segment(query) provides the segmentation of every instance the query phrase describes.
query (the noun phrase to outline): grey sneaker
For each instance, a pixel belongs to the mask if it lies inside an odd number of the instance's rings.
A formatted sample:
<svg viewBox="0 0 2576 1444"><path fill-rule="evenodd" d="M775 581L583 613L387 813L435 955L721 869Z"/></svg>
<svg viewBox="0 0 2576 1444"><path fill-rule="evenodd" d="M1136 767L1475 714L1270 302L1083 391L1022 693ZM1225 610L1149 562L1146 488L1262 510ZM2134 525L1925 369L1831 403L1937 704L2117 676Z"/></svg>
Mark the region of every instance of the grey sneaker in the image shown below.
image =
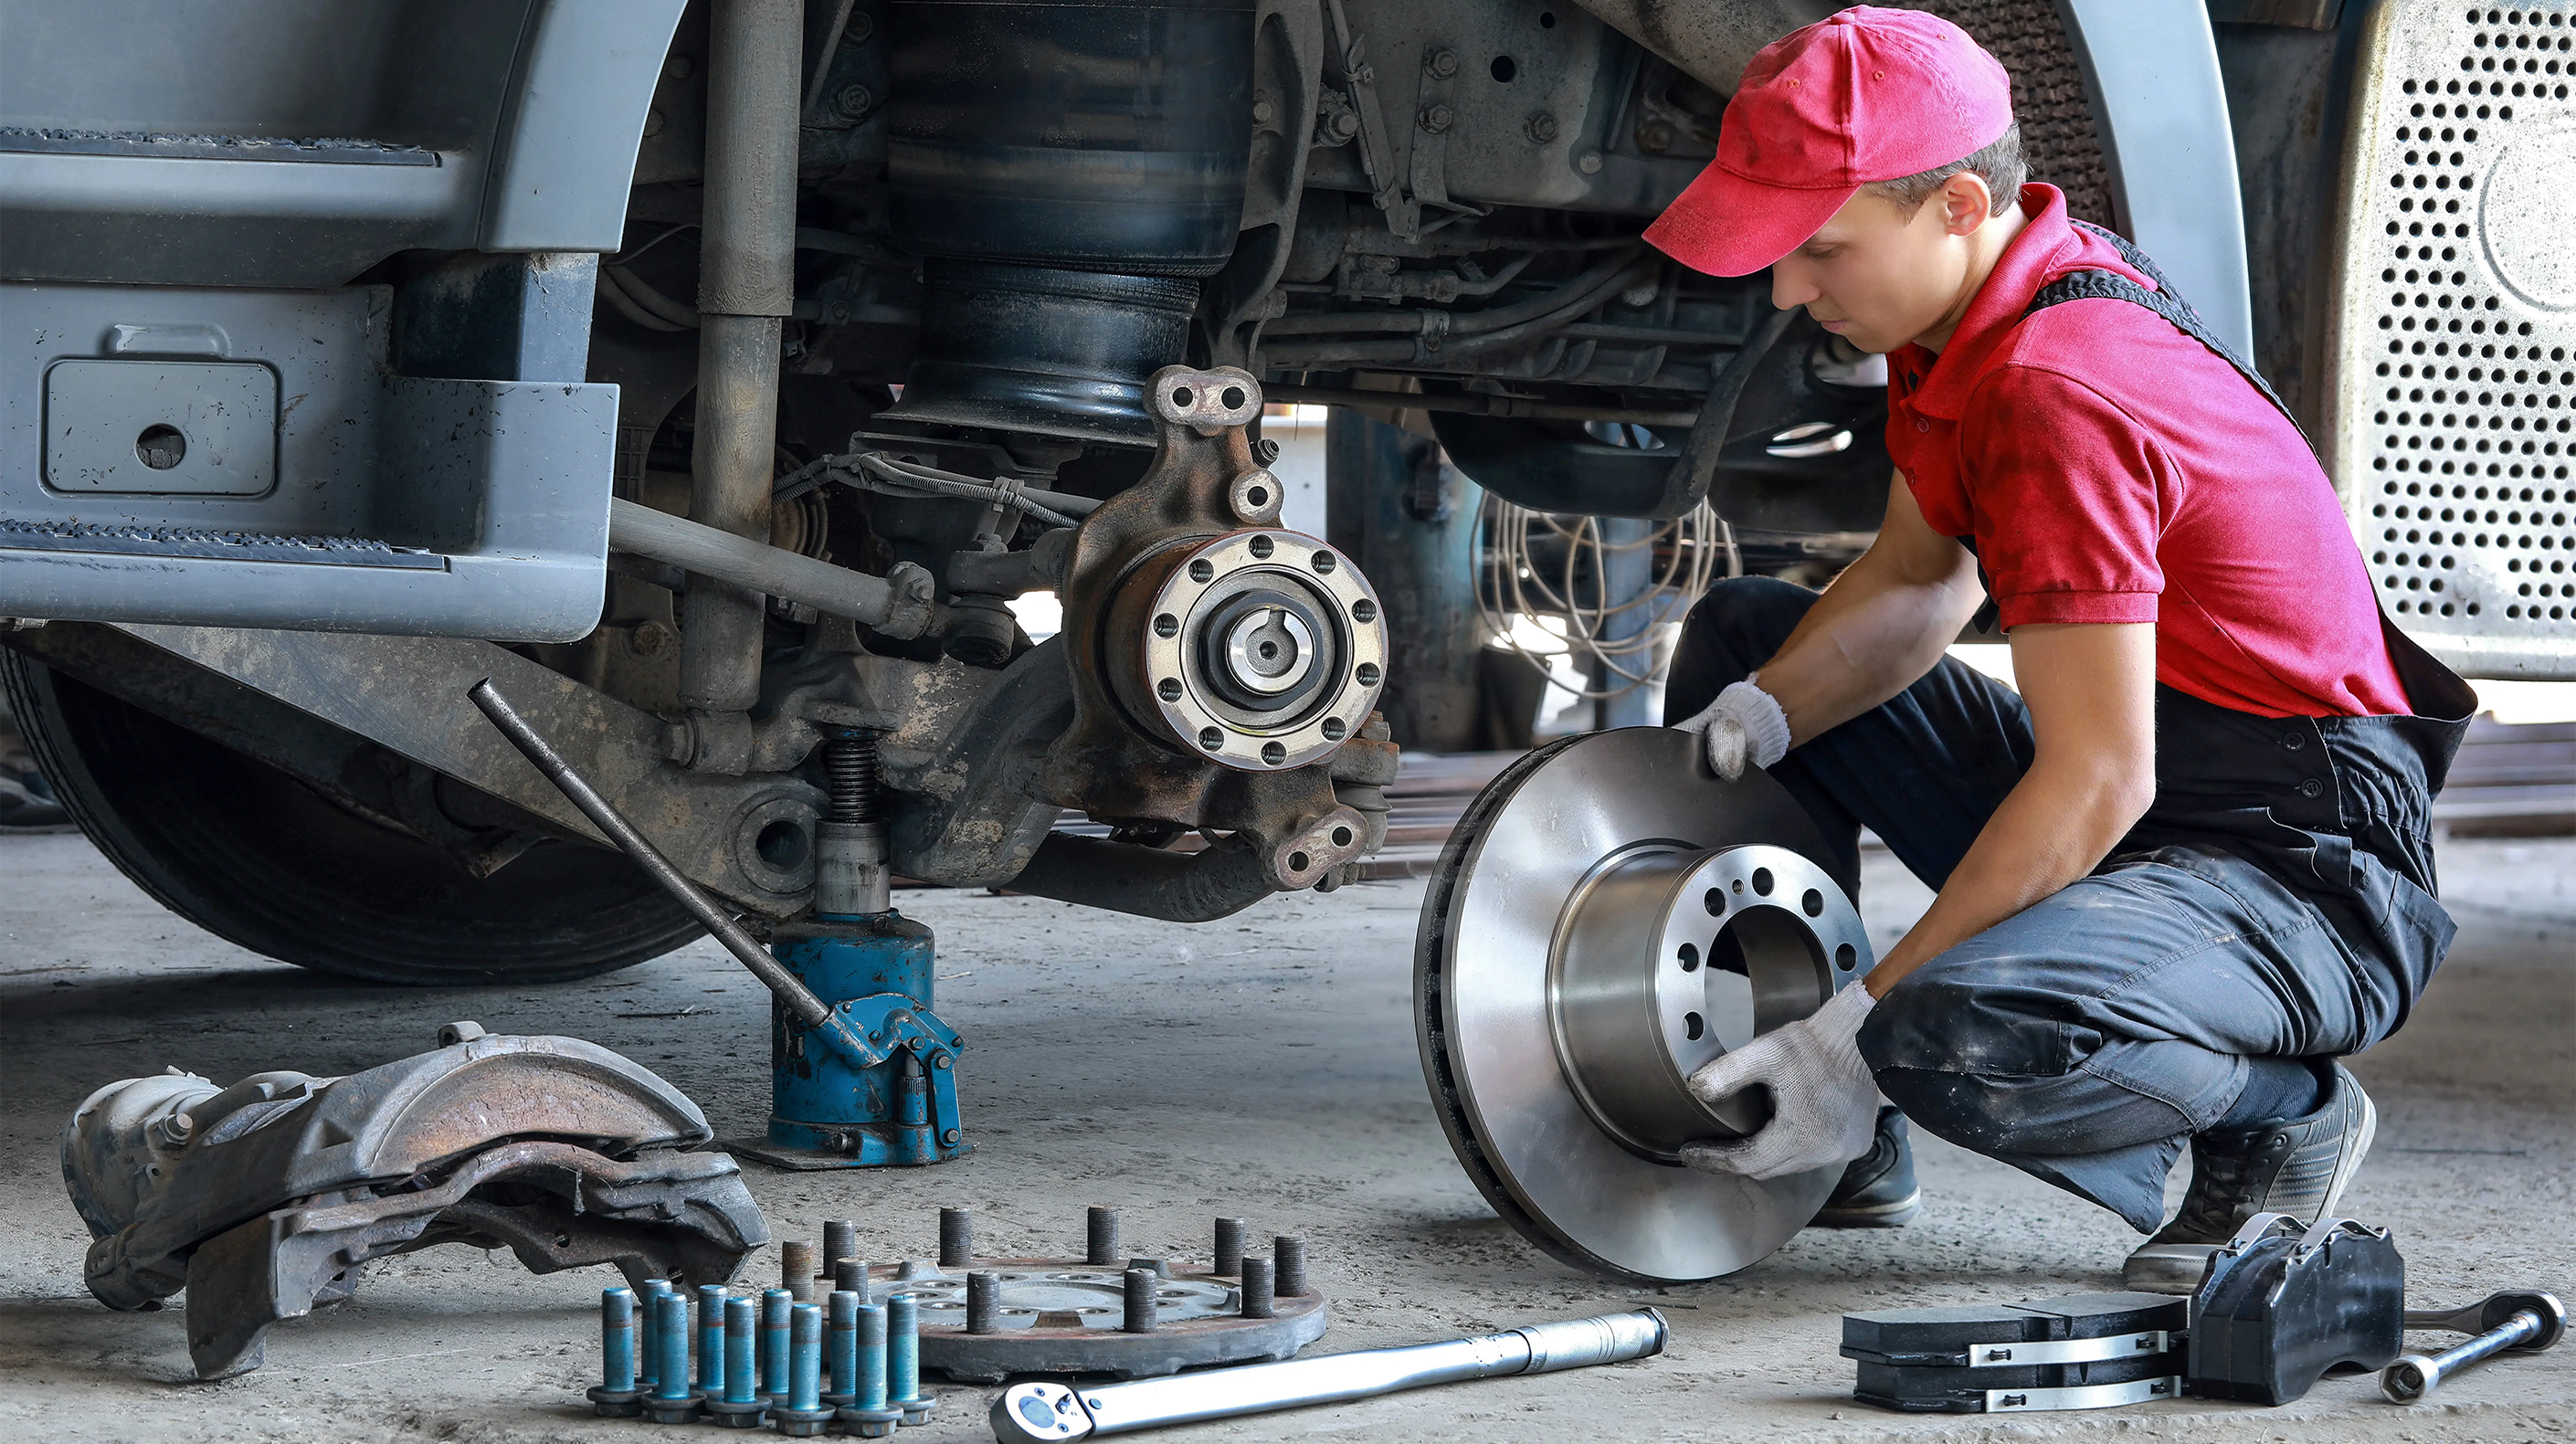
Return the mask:
<svg viewBox="0 0 2576 1444"><path fill-rule="evenodd" d="M2203 1133L2192 1138L2193 1178L2177 1217L2128 1256L2123 1269L2123 1284L2129 1290L2178 1294L2194 1293L2204 1278L2210 1256L2254 1213L2285 1213L2308 1225L2331 1212L2371 1146L2376 1127L2376 1109L2355 1079L2337 1063L2333 1089L2321 1108L2304 1118L2255 1127Z"/></svg>
<svg viewBox="0 0 2576 1444"><path fill-rule="evenodd" d="M1850 1163L1830 1198L1811 1221L1811 1226L1833 1228L1892 1228L1904 1226L1920 1212L1921 1196L1916 1183L1905 1116L1894 1106L1880 1108L1871 1150Z"/></svg>

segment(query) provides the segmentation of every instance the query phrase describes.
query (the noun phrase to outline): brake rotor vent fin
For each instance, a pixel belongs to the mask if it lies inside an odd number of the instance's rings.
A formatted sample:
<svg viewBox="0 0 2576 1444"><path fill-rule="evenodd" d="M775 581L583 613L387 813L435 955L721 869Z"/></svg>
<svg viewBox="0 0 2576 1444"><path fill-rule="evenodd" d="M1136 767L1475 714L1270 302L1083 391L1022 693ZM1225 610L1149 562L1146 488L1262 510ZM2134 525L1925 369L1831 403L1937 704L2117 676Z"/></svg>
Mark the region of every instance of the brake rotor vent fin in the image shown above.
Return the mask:
<svg viewBox="0 0 2576 1444"><path fill-rule="evenodd" d="M2576 20L2565 7L2481 6L2401 0L2381 19L2389 37L2378 74L2363 79L2371 111L2355 234L2347 241L2337 469L2381 600L2409 631L2503 669L2576 669L2576 237L2564 223L2566 197L2576 190Z"/></svg>

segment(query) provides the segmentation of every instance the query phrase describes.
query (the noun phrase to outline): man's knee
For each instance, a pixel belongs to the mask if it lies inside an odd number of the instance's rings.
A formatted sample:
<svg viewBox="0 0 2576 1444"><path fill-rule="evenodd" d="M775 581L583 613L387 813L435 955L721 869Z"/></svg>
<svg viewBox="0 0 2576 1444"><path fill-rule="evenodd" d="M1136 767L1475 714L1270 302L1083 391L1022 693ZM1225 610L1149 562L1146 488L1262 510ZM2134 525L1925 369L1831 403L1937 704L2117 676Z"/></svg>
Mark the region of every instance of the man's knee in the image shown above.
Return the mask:
<svg viewBox="0 0 2576 1444"><path fill-rule="evenodd" d="M2053 1096L2073 1064L2064 1021L2049 1015L2046 998L2010 983L2008 971L1981 966L1982 959L1944 956L1926 964L1898 983L1872 1010L1856 1040L1883 1094L1906 1114L1936 1136L1984 1154L2057 1150L2031 1146L2054 1138L2061 1124Z"/></svg>
<svg viewBox="0 0 2576 1444"><path fill-rule="evenodd" d="M1872 1009L1857 1038L1862 1054L1874 1070L1895 1068L2000 1076L2051 1076L2064 1073L2074 1062L2064 1000L2046 988L2031 985L2026 969L2013 967L2010 960L1982 957L1970 943L1930 960L1899 981Z"/></svg>
<svg viewBox="0 0 2576 1444"><path fill-rule="evenodd" d="M1818 593L1788 582L1769 577L1737 577L1713 582L1686 615L1667 684L1666 722L1679 722L1697 713L1726 686L1745 677L1772 657L1816 600Z"/></svg>

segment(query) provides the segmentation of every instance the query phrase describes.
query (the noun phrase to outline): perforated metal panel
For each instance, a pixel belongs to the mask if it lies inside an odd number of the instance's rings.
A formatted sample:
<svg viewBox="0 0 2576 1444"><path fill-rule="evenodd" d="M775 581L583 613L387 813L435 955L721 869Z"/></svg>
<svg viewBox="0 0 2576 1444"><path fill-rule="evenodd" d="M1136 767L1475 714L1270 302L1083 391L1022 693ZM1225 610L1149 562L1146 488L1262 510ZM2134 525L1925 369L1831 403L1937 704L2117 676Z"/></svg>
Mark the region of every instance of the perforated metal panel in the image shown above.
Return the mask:
<svg viewBox="0 0 2576 1444"><path fill-rule="evenodd" d="M2576 6L2568 2L2470 6L2451 0L2394 0L2373 12L2359 83L2336 328L2333 467L2386 608L2409 633L2469 675L2576 678L2576 101Z"/></svg>

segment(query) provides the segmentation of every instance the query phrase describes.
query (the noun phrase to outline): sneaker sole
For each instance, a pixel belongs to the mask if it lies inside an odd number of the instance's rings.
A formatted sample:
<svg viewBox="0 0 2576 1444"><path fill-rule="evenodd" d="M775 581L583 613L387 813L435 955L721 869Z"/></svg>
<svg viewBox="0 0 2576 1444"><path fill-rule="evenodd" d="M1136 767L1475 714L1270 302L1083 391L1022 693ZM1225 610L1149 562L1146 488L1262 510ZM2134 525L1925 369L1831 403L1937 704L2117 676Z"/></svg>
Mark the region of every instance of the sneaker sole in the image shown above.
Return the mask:
<svg viewBox="0 0 2576 1444"><path fill-rule="evenodd" d="M1890 1203L1860 1206L1846 1205L1831 1205L1819 1210L1809 1226L1829 1228L1896 1228L1905 1226L1920 1213L1921 1195L1918 1189L1904 1198Z"/></svg>

